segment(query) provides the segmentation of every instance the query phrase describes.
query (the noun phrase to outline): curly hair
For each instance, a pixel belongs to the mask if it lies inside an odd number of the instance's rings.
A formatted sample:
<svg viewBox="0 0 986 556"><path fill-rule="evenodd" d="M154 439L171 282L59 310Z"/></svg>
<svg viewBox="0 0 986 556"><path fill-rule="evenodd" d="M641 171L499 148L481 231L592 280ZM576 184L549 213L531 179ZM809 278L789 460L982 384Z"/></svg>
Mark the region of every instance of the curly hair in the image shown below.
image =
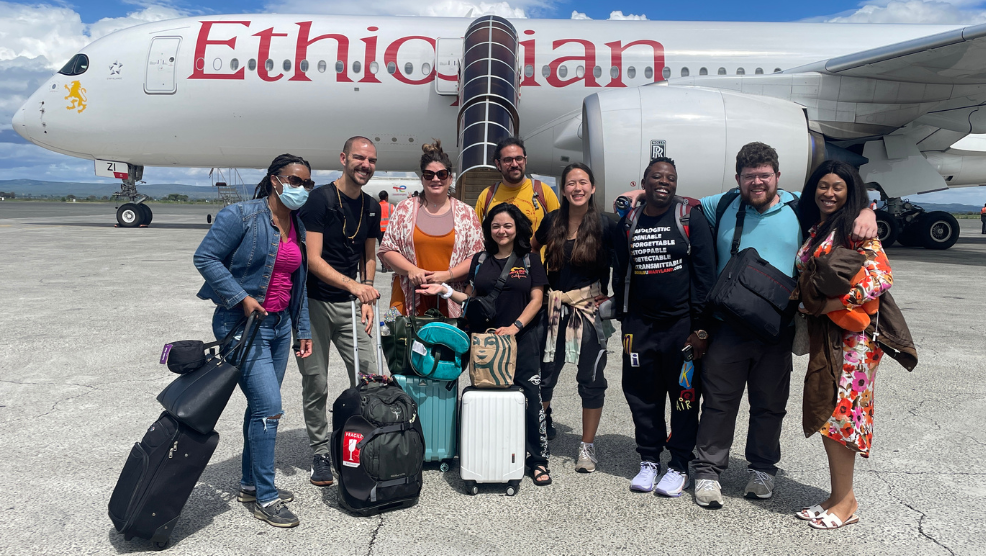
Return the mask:
<svg viewBox="0 0 986 556"><path fill-rule="evenodd" d="M848 246L848 240L853 230L854 222L859 213L869 205L869 197L861 178L855 168L847 163L835 160L829 160L822 163L808 179L801 195L798 205L798 216L803 229L807 230L818 223L816 234L810 245L813 251L834 230L834 246ZM816 192L819 181L828 174L835 174L847 184L847 198L845 204L822 222L820 210L815 199Z"/></svg>
<svg viewBox="0 0 986 556"><path fill-rule="evenodd" d="M575 266L587 266L606 265L607 261L602 245L602 230L601 219L595 206L593 194L588 201L588 211L579 225L570 261ZM570 206L568 199L562 195L559 209L553 219L547 235L546 244L546 261L550 269L559 270L564 266L564 247L569 234L568 230ZM563 170L560 183L563 190L569 172L580 170L586 173L591 185L595 185L594 175L588 166L580 162L570 164Z"/></svg>
<svg viewBox="0 0 986 556"><path fill-rule="evenodd" d="M670 165L676 170L676 166L674 160L668 157L656 157L651 159L647 166L645 167L641 181L641 185L646 180L648 173L652 166L659 163L666 163Z"/></svg>
<svg viewBox="0 0 986 556"><path fill-rule="evenodd" d="M510 146L519 146L522 150L524 156L527 157L527 152L523 141L517 137L511 136L500 140L495 146L493 158L494 162L500 160L502 150Z"/></svg>
<svg viewBox="0 0 986 556"><path fill-rule="evenodd" d="M516 230L513 252L519 257L531 252L531 238L533 234L532 223L528 218L519 208L512 204L505 202L496 205L489 211L482 224L484 235L484 249L491 255L498 253L499 247L493 238L491 228L494 217L500 213L507 212L514 221Z"/></svg>
<svg viewBox="0 0 986 556"><path fill-rule="evenodd" d="M743 168L756 168L765 165L771 165L775 173L779 171L779 166L778 155L775 149L764 143L760 142L753 142L745 145L741 148L736 157L736 175L741 174Z"/></svg>
<svg viewBox="0 0 986 556"><path fill-rule="evenodd" d="M289 154L282 154L275 158L269 167L265 176L258 184L255 190L254 200L268 197L272 191L272 186L270 180L271 176L275 175L286 166L293 164L301 164L307 167L311 173L311 167L308 161L300 157Z"/></svg>

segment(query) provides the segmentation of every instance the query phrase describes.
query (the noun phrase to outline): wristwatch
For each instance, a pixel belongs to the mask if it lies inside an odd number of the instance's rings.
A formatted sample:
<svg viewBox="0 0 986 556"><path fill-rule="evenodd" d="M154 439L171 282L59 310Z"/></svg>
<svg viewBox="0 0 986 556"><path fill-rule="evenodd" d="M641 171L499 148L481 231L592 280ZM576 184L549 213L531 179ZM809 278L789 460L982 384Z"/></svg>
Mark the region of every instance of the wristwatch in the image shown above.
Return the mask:
<svg viewBox="0 0 986 556"><path fill-rule="evenodd" d="M697 337L701 340L707 340L709 337L708 333L704 330L699 330L695 331Z"/></svg>
<svg viewBox="0 0 986 556"><path fill-rule="evenodd" d="M523 329L524 328L524 324L520 321L519 320L515 320L513 324L518 330L519 331Z"/></svg>

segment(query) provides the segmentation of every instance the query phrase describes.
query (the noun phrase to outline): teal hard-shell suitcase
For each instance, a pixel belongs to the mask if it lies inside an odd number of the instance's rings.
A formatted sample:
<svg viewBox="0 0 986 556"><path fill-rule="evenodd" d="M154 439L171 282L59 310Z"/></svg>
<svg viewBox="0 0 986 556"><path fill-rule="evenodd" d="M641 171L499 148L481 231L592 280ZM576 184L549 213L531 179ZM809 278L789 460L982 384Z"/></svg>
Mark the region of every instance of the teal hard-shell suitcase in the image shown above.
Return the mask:
<svg viewBox="0 0 986 556"><path fill-rule="evenodd" d="M448 463L457 455L458 391L458 380L448 381L436 380L410 375L392 375L396 382L418 404L418 414L424 434L425 443L424 462L442 462L441 471L448 471Z"/></svg>

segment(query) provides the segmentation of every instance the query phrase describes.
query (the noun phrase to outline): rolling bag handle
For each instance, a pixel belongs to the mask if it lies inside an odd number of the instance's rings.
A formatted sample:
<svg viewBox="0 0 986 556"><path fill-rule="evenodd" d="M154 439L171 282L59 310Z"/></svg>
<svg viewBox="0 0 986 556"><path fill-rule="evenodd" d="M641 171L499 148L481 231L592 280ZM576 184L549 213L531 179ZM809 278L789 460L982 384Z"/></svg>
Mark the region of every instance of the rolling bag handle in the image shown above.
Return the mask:
<svg viewBox="0 0 986 556"><path fill-rule="evenodd" d="M265 317L257 311L253 311L246 319L240 341L233 347L226 359L232 364L238 367L242 364L242 360L246 355L253 343L261 324ZM239 327L237 326L230 334L232 335L234 331Z"/></svg>
<svg viewBox="0 0 986 556"><path fill-rule="evenodd" d="M354 370L358 373L360 368L359 361L359 354L357 334L357 328L360 324L357 308L358 297L352 295L351 300L351 305L353 332ZM383 352L379 326L372 326L370 330L376 329L375 337L376 349L377 374L380 376L385 376L383 369ZM374 305L373 323L376 324L380 315L379 308L379 299L376 299Z"/></svg>

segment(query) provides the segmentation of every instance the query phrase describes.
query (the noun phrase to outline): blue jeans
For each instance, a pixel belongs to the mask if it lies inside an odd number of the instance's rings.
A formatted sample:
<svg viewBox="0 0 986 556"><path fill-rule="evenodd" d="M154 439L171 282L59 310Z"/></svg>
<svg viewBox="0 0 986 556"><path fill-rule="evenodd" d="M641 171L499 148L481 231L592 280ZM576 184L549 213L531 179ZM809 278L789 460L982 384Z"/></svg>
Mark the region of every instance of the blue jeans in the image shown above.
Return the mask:
<svg viewBox="0 0 986 556"><path fill-rule="evenodd" d="M247 400L243 427L244 447L242 457L242 487L256 487L257 502L262 504L276 500L279 496L274 484L275 439L282 410L280 389L291 350L291 320L287 310L279 313L270 313L262 323L251 347L240 366L241 374L239 385ZM213 329L217 338L222 338L243 319L243 312L238 306L231 311L218 306L213 319Z"/></svg>

